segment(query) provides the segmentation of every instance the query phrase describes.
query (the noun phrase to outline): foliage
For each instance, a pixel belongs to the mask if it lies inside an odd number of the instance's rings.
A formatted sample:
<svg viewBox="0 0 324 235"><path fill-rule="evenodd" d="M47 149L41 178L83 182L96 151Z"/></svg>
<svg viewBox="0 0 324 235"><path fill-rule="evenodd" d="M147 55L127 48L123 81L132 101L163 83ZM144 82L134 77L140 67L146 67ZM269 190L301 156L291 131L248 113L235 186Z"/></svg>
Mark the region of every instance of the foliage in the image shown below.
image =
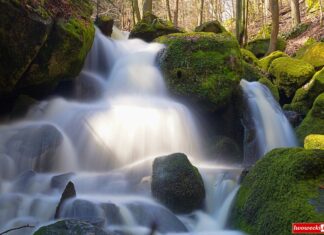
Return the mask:
<svg viewBox="0 0 324 235"><path fill-rule="evenodd" d="M286 235L291 235L291 224L296 221L309 222L319 222L324 220L324 211L318 211L316 206L320 205L319 190L323 183L324 177L324 151L320 150L306 150L302 148L280 148L271 151L260 160L255 165L246 176L243 181L235 202L233 213L234 226L252 235L271 235L275 234Z"/></svg>
<svg viewBox="0 0 324 235"><path fill-rule="evenodd" d="M282 36L287 40L292 39L293 39L297 37L303 33L309 28L310 24L308 23L302 23L298 25L293 28Z"/></svg>

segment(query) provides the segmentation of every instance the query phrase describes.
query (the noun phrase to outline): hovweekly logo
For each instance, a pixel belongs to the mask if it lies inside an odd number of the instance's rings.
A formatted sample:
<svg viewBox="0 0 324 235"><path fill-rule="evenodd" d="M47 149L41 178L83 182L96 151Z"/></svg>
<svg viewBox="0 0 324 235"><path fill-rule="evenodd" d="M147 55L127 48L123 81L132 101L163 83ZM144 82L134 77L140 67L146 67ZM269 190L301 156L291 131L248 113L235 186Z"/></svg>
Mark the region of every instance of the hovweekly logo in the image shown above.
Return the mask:
<svg viewBox="0 0 324 235"><path fill-rule="evenodd" d="M292 233L295 234L324 234L324 222L322 223L293 223L292 226Z"/></svg>

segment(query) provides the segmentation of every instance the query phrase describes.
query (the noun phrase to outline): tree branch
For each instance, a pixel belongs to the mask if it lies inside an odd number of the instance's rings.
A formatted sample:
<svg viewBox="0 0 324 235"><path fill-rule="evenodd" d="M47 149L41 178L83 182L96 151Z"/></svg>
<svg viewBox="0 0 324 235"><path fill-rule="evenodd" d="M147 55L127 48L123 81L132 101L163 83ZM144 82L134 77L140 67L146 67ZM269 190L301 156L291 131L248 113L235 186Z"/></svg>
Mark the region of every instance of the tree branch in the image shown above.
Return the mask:
<svg viewBox="0 0 324 235"><path fill-rule="evenodd" d="M24 228L35 228L35 226L27 224L28 225L19 226L21 227L12 228L0 233L0 235L6 234L12 231L17 230Z"/></svg>

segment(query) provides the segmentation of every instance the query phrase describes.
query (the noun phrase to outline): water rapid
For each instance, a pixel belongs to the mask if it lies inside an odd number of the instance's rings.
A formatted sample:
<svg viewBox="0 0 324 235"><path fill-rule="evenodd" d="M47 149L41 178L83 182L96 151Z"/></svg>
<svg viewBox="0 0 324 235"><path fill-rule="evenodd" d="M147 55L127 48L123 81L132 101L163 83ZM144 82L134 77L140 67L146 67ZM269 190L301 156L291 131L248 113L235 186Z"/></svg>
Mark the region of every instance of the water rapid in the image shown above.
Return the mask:
<svg viewBox="0 0 324 235"><path fill-rule="evenodd" d="M77 197L65 203L60 214L60 218L81 218L100 225L104 230L127 232L131 234L148 234L152 222L157 224L158 234L201 234L238 235L242 232L225 230L232 202L239 187L238 180L241 172L240 168L211 165L207 168L203 166L203 155L201 150L200 135L195 124L195 120L188 108L169 97L161 74L155 63L156 55L164 46L154 43L149 44L137 39L113 41L107 38L96 29L95 40L82 71L77 79L74 94L77 100L69 100L61 98L52 98L31 108L24 120L0 126L0 231L27 224L38 226L53 222L56 207L67 182L72 181L75 185ZM155 157L175 152L184 152L199 169L203 177L207 193L204 210L196 211L189 215L176 215L153 199L150 190L150 180L152 161ZM10 234L32 234L34 230L26 227ZM118 33L116 37L123 38L124 33Z"/></svg>
<svg viewBox="0 0 324 235"><path fill-rule="evenodd" d="M273 96L268 88L259 82L249 82L245 80L241 80L240 84L243 90L247 109L244 113L244 119L243 124L246 130L244 148L245 146L244 160L247 165L253 164L258 159L271 150L275 148L296 146L298 145L294 131L291 125L284 114L280 106Z"/></svg>

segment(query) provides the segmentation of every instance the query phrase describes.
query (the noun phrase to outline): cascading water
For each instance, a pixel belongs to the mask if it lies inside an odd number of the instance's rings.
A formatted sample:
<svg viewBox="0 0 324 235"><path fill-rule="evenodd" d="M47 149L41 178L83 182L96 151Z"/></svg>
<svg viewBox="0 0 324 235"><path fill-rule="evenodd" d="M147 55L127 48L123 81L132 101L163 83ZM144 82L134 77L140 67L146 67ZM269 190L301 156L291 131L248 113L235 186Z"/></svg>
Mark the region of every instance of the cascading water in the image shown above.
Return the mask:
<svg viewBox="0 0 324 235"><path fill-rule="evenodd" d="M240 84L244 93L246 105L248 108L248 112L245 112L244 125L247 132L245 138L245 154L244 152L245 160L245 164L250 165L254 163L258 159L271 150L275 148L297 146L297 142L294 131L277 101L273 97L269 89L265 86L258 82L249 82L245 80L241 80Z"/></svg>
<svg viewBox="0 0 324 235"><path fill-rule="evenodd" d="M169 97L161 74L155 65L155 56L163 46L155 43L149 44L139 40L130 40L112 41L96 30L95 40L83 70L77 80L75 94L79 101L75 101L58 98L43 102L30 110L24 121L8 124L0 128L0 166L1 170L0 193L0 231L27 224L39 226L53 221L56 208L66 183L70 180L75 184L77 197L65 203L60 213L60 218L82 218L101 225L106 230L130 232L132 234L148 234L152 222L157 223L159 234L171 233L222 234L243 234L239 232L225 230L226 222L231 205L239 186L237 182L241 172L240 168L227 168L219 166L199 167L202 161L199 133L189 110ZM186 153L198 167L203 176L207 193L206 200L206 210L197 211L190 215L177 216L151 198L150 183L151 168L154 157L180 151ZM26 227L11 234L31 234L33 230Z"/></svg>

